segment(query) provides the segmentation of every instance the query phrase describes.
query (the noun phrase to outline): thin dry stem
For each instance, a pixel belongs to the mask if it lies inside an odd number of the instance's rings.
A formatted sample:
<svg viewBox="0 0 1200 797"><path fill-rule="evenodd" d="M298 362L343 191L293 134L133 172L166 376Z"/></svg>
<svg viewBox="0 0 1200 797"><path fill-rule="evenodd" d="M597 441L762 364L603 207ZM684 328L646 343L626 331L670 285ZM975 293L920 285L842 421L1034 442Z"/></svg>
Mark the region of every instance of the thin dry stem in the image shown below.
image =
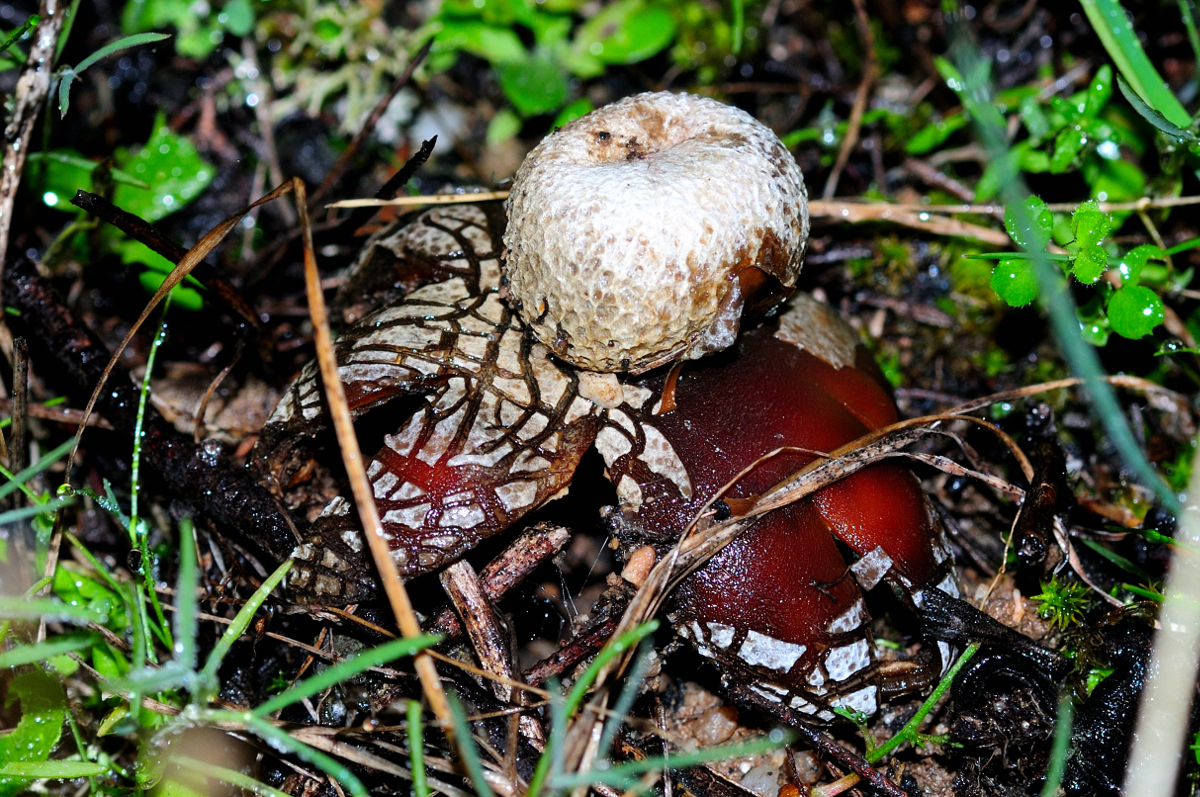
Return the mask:
<svg viewBox="0 0 1200 797"><path fill-rule="evenodd" d="M325 389L328 407L363 529L395 617L403 635L408 638L421 636L421 627L386 540L341 381L313 246L305 186L300 178L292 178L302 230L306 290L316 343L317 361ZM451 711L433 660L425 653L418 653L413 661L424 692L434 713L443 724L446 735L452 734Z"/></svg>
<svg viewBox="0 0 1200 797"><path fill-rule="evenodd" d="M842 172L854 148L858 143L862 121L873 84L876 79L878 71L875 42L864 0L853 0L856 16L856 23L860 36L866 47L866 54L862 79L858 88L848 121L846 134L834 165L828 177L823 193L823 198L828 201L834 196Z"/></svg>

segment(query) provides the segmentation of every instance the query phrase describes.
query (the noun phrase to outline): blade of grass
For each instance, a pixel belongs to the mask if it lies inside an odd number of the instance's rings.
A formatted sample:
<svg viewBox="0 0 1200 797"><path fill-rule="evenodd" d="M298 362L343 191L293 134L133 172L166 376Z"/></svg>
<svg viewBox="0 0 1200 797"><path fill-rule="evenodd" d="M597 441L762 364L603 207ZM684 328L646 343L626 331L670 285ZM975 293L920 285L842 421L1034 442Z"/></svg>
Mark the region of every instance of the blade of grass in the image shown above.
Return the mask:
<svg viewBox="0 0 1200 797"><path fill-rule="evenodd" d="M100 60L119 51L133 47L160 41L170 38L170 34L149 32L125 36L100 48L74 66L73 71L78 75Z"/></svg>
<svg viewBox="0 0 1200 797"><path fill-rule="evenodd" d="M603 759L607 757L611 745L640 691L641 683L653 660L652 651L653 647L651 639L643 639L639 647L639 651L630 670L621 693L612 708L613 714L606 725L597 748L597 759Z"/></svg>
<svg viewBox="0 0 1200 797"><path fill-rule="evenodd" d="M917 711L897 734L883 744L868 753L865 757L868 762L874 764L881 760L902 744L916 740L920 726L949 689L958 673L979 649L980 644L974 643L967 647L938 683L934 690Z"/></svg>
<svg viewBox="0 0 1200 797"><path fill-rule="evenodd" d="M64 456L71 449L72 441L66 441L45 455L32 465L16 474L13 478L0 486L0 500L6 497L34 476L45 470Z"/></svg>
<svg viewBox="0 0 1200 797"><path fill-rule="evenodd" d="M98 639L97 635L90 632L75 632L52 638L40 643L25 645L0 653L0 669L38 662L59 655L89 647Z"/></svg>
<svg viewBox="0 0 1200 797"><path fill-rule="evenodd" d="M102 623L108 620L106 613L90 607L70 605L56 599L44 598L35 598L27 599L19 597L0 596L0 617L11 619L26 619L37 620L44 619L49 622L65 622L79 624L86 624L92 622Z"/></svg>
<svg viewBox="0 0 1200 797"><path fill-rule="evenodd" d="M150 381L154 362L158 350L165 339L167 328L164 321L160 327L152 342L147 357L144 376L140 387L139 402L135 419L130 496L130 521L129 532L132 544L143 552L142 567L144 571L150 569L150 562L145 558L144 541L145 536L140 527L139 520L140 469L141 449L146 402L150 391ZM163 304L164 319L170 304L170 295Z"/></svg>
<svg viewBox="0 0 1200 797"><path fill-rule="evenodd" d="M147 627L169 648L174 648L168 624L158 598L153 579L155 554L148 548L148 534L144 524L138 518L138 503L140 492L140 467L143 430L147 399L150 391L151 377L157 353L166 338L167 328L164 320L155 336L146 359L145 372L139 394L139 401L135 421L132 461L129 535L133 545L140 553L140 568L145 594L154 613L157 626L151 626L146 618ZM171 298L169 294L163 304L162 315L164 319L170 307ZM194 555L192 567L194 581ZM195 595L194 591L183 594Z"/></svg>
<svg viewBox="0 0 1200 797"><path fill-rule="evenodd" d="M745 28L745 15L744 0L731 0L733 15L733 22L731 36L731 50L734 55L739 55L742 49L743 39Z"/></svg>
<svg viewBox="0 0 1200 797"><path fill-rule="evenodd" d="M1193 144L1197 142L1197 136L1189 131L1174 124L1144 101L1123 79L1117 78L1118 86L1122 94L1134 109L1148 122L1161 131L1169 135Z"/></svg>
<svg viewBox="0 0 1200 797"><path fill-rule="evenodd" d="M380 666L397 659L410 656L423 649L437 644L442 638L437 635L426 635L412 639L404 638L388 642L371 649L355 653L353 658L340 662L317 675L298 683L255 708L252 713L256 716L262 718L304 698L317 694L374 666Z"/></svg>
<svg viewBox="0 0 1200 797"><path fill-rule="evenodd" d="M197 628L196 610L197 606L197 569L193 521L190 517L185 516L179 520L179 560L175 600L176 605L174 643L172 647L175 659L188 669L195 669L197 662L195 643Z"/></svg>
<svg viewBox="0 0 1200 797"><path fill-rule="evenodd" d="M773 729L767 736L748 742L699 750L673 753L669 757L659 756L624 763L605 770L594 770L560 776L552 782L553 788L562 790L594 784L604 784L626 789L632 787L640 776L647 772L663 769L682 769L707 763L764 754L780 748L789 743L792 737L781 729Z"/></svg>
<svg viewBox="0 0 1200 797"><path fill-rule="evenodd" d="M1040 797L1057 797L1069 755L1074 705L1069 695L1065 691L1060 697L1055 726L1055 730L1045 782Z"/></svg>
<svg viewBox="0 0 1200 797"><path fill-rule="evenodd" d="M41 19L38 14L33 14L15 31L6 38L0 45L0 54L4 53L8 50L28 32L38 25Z"/></svg>
<svg viewBox="0 0 1200 797"><path fill-rule="evenodd" d="M333 780L349 790L356 797L369 797L369 793L363 783L350 769L333 758L293 738L284 731L264 720L248 713L232 715L243 719L247 728L265 740L278 750L293 754L302 761L317 767ZM213 714L231 714L231 712L213 712Z"/></svg>
<svg viewBox="0 0 1200 797"><path fill-rule="evenodd" d="M75 499L73 495L53 500L43 504L10 510L0 513L0 526L27 518L49 513L73 503Z"/></svg>
<svg viewBox="0 0 1200 797"><path fill-rule="evenodd" d="M493 797L493 792L485 777L482 763L469 726L464 709L454 694L450 693L447 697L454 729L454 739L460 755L460 760L467 771L468 777L477 797Z"/></svg>
<svg viewBox="0 0 1200 797"><path fill-rule="evenodd" d="M15 761L0 766L0 776L39 779L70 779L102 775L108 772L108 768L98 763L83 761L50 760L52 761Z"/></svg>
<svg viewBox="0 0 1200 797"><path fill-rule="evenodd" d="M429 793L424 760L423 724L422 707L418 701L410 700L407 707L407 730L413 793L414 797L428 797Z"/></svg>
<svg viewBox="0 0 1200 797"><path fill-rule="evenodd" d="M172 763L181 768L200 775L213 778L225 782L262 797L292 797L286 793L272 787L240 772L213 764L209 762L201 761L185 756L178 756L171 759Z"/></svg>
<svg viewBox="0 0 1200 797"><path fill-rule="evenodd" d="M74 548L84 559L106 584L111 590L127 600L127 596L123 585L116 580L107 570L107 569L83 543L69 531L65 531L64 535Z"/></svg>
<svg viewBox="0 0 1200 797"><path fill-rule="evenodd" d="M561 716L564 720L574 716L587 692L606 665L655 632L660 625L656 619L636 627L619 637L609 641L579 678L561 704ZM551 773L551 768L556 756L561 754L561 746L566 728L552 722L552 729L545 752L539 760L527 792L528 797L537 797ZM553 714L558 703L552 701L551 707Z"/></svg>
<svg viewBox="0 0 1200 797"><path fill-rule="evenodd" d="M1188 38L1190 44L1193 51L1193 56L1196 63L1200 63L1200 33L1198 33L1193 10L1193 4L1188 0L1177 0L1180 13Z"/></svg>
<svg viewBox="0 0 1200 797"><path fill-rule="evenodd" d="M1081 0L1081 4L1094 30L1123 77L1145 102L1172 123L1182 128L1190 127L1191 118L1147 57L1123 7L1118 0Z"/></svg>
<svg viewBox="0 0 1200 797"><path fill-rule="evenodd" d="M205 703L214 695L219 687L218 671L229 650L249 625L254 615L270 594L280 583L292 564L290 559L279 566L263 583L239 611L214 648L199 676L197 687L197 694L203 697Z"/></svg>
<svg viewBox="0 0 1200 797"><path fill-rule="evenodd" d="M80 0L72 0L70 7L66 11L63 28L60 34L56 49L53 63L57 64L61 57L62 52L70 36L74 23L76 19Z"/></svg>

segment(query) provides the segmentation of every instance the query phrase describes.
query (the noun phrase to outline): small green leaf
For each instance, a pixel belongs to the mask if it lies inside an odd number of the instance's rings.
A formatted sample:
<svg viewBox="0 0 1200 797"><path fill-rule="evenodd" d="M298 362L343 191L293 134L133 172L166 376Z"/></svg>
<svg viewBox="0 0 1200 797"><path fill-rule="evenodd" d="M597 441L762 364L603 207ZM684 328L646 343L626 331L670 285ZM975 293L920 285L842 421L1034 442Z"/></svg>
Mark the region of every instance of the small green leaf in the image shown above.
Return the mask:
<svg viewBox="0 0 1200 797"><path fill-rule="evenodd" d="M559 128L591 112L594 108L593 102L586 98L582 98L569 104L562 109L552 124L552 128Z"/></svg>
<svg viewBox="0 0 1200 797"><path fill-rule="evenodd" d="M218 18L230 33L236 36L247 36L253 29L255 19L253 9L249 0L230 0L224 6Z"/></svg>
<svg viewBox="0 0 1200 797"><path fill-rule="evenodd" d="M1035 96L1029 96L1022 99L1019 106L1019 115L1033 140L1040 142L1051 134L1050 122Z"/></svg>
<svg viewBox="0 0 1200 797"><path fill-rule="evenodd" d="M38 668L15 677L9 685L7 703L11 704L19 699L21 704L21 718L13 732L0 736L0 765L5 766L20 762L45 762L58 742L67 710L65 695L59 681ZM20 776L0 775L0 797L12 797L23 790L30 777Z"/></svg>
<svg viewBox="0 0 1200 797"><path fill-rule="evenodd" d="M95 613L109 616L107 626L110 630L119 631L127 627L128 619L122 597L114 592L89 571L74 562L61 562L55 572L53 580L53 592L68 605L85 608Z"/></svg>
<svg viewBox="0 0 1200 797"><path fill-rule="evenodd" d="M182 29L175 43L176 51L182 56L199 60L207 58L223 40L224 32L216 21L206 17L202 24L191 23L191 29L186 31Z"/></svg>
<svg viewBox="0 0 1200 797"><path fill-rule="evenodd" d="M1106 346L1110 333L1110 325L1109 320L1104 310L1104 303L1099 295L1093 294L1088 301L1077 308L1077 316L1079 320L1081 335L1085 341L1095 346Z"/></svg>
<svg viewBox="0 0 1200 797"><path fill-rule="evenodd" d="M969 120L965 114L959 113L935 121L917 131L908 141L905 147L907 153L917 155L929 152L941 145L951 135L958 130L966 126Z"/></svg>
<svg viewBox="0 0 1200 797"><path fill-rule="evenodd" d="M573 48L590 54L608 64L632 64L657 54L674 40L676 25L674 18L666 8L639 0L619 0L605 8L582 25L577 32Z"/></svg>
<svg viewBox="0 0 1200 797"><path fill-rule="evenodd" d="M518 134L522 125L522 119L510 109L502 109L495 114L488 125L485 139L488 145L496 145L509 140Z"/></svg>
<svg viewBox="0 0 1200 797"><path fill-rule="evenodd" d="M1021 247L1038 251L1044 250L1049 241L1053 225L1053 215L1048 209L1046 203L1038 197L1031 195L1022 204L1026 217L1032 224L1031 228L1021 229L1018 220L1017 209L1010 205L1005 211L1005 228L1012 239Z"/></svg>
<svg viewBox="0 0 1200 797"><path fill-rule="evenodd" d="M154 131L146 145L132 155L124 154L116 160L121 169L152 187L147 191L127 185L117 185L112 202L123 209L151 222L155 222L182 208L203 191L213 179L214 169L201 158L190 140L171 131L166 124L164 115L160 114L155 122Z"/></svg>
<svg viewBox="0 0 1200 797"><path fill-rule="evenodd" d="M1075 239L1080 248L1099 245L1105 237L1110 233L1114 223L1112 217L1099 209L1098 203L1092 199L1080 204L1073 215L1072 223Z"/></svg>
<svg viewBox="0 0 1200 797"><path fill-rule="evenodd" d="M1037 297L1039 290L1038 280L1031 261L1024 259L1005 259L998 262L992 273L991 284L994 291L1010 306L1019 307L1030 304Z"/></svg>
<svg viewBox="0 0 1200 797"><path fill-rule="evenodd" d="M476 20L465 21L449 20L442 24L441 30L434 37L434 51L464 51L485 59L495 66L512 63L522 63L529 58L528 52L515 32L509 28L495 27Z"/></svg>
<svg viewBox="0 0 1200 797"><path fill-rule="evenodd" d="M1088 135L1081 125L1074 125L1063 130L1056 136L1055 141L1054 152L1050 160L1049 171L1056 174L1068 171L1073 165L1080 152L1088 142Z"/></svg>
<svg viewBox="0 0 1200 797"><path fill-rule="evenodd" d="M567 98L569 87L560 67L550 58L538 55L519 63L510 63L500 66L498 70L502 88L519 113L527 117L551 112L560 108Z"/></svg>
<svg viewBox="0 0 1200 797"><path fill-rule="evenodd" d="M1107 308L1111 329L1126 338L1138 339L1148 334L1164 320L1164 307L1160 298L1149 288L1134 285L1123 287L1115 292L1110 299Z"/></svg>
<svg viewBox="0 0 1200 797"><path fill-rule="evenodd" d="M1092 118L1096 117L1111 97L1113 90L1113 81L1112 68L1105 63L1097 72L1087 91L1084 114Z"/></svg>
<svg viewBox="0 0 1200 797"><path fill-rule="evenodd" d="M1121 277L1123 284L1128 286L1137 285L1140 279L1147 260L1152 259L1161 260L1165 259L1165 254L1162 249L1154 245L1141 245L1130 251L1120 258L1117 265L1117 270Z"/></svg>
<svg viewBox="0 0 1200 797"><path fill-rule="evenodd" d="M202 309L204 302L202 294L192 288L182 285L178 285L170 291L172 306L177 306L183 309L194 311ZM152 270L147 270L138 275L139 281L148 293L156 292L168 275Z"/></svg>
<svg viewBox="0 0 1200 797"><path fill-rule="evenodd" d="M327 42L335 40L344 28L335 21L327 17L316 20L313 26L313 31L320 40Z"/></svg>
<svg viewBox="0 0 1200 797"><path fill-rule="evenodd" d="M995 159L988 164L976 185L975 202L981 202L986 201L1000 193L1006 175L1010 174L1020 162L1025 151L1024 142L1008 149L1003 158Z"/></svg>
<svg viewBox="0 0 1200 797"><path fill-rule="evenodd" d="M1113 202L1135 201L1145 195L1146 177L1141 168L1134 163L1121 159L1088 158L1084 163L1082 173L1091 188L1092 196L1102 201Z"/></svg>
<svg viewBox="0 0 1200 797"><path fill-rule="evenodd" d="M61 73L58 90L58 96L60 115L60 119L64 118L69 106L69 94L72 83L76 75L72 69L68 68L64 68Z"/></svg>
<svg viewBox="0 0 1200 797"><path fill-rule="evenodd" d="M92 647L92 664L105 680L112 681L125 677L129 670L129 663L121 652L106 641Z"/></svg>
<svg viewBox="0 0 1200 797"><path fill-rule="evenodd" d="M1073 272L1077 280L1084 284L1092 284L1100 279L1107 267L1107 254L1102 247L1094 245L1080 247L1074 263Z"/></svg>

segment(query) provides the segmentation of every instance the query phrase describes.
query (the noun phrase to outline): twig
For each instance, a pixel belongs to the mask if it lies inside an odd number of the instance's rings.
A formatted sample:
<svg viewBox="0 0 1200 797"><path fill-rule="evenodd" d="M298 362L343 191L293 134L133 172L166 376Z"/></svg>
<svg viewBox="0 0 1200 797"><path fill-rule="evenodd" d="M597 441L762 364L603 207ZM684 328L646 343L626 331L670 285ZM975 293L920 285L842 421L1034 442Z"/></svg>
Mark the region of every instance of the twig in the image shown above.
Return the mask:
<svg viewBox="0 0 1200 797"><path fill-rule="evenodd" d="M41 0L39 8L40 21L33 35L29 55L18 79L14 97L13 113L4 131L4 153L0 168L0 283L6 263L15 200L32 133L49 90L58 38L66 17L66 10L58 0Z"/></svg>
<svg viewBox="0 0 1200 797"><path fill-rule="evenodd" d="M853 0L859 34L866 47L866 57L863 70L863 76L858 88L847 126L847 132L823 191L823 199L830 200L834 195L842 172L854 148L858 142L863 117L872 86L876 78L878 69L875 42L864 0Z"/></svg>
<svg viewBox="0 0 1200 797"><path fill-rule="evenodd" d="M305 283L316 344L317 360L325 389L328 408L364 532L400 630L405 637L414 638L421 635L420 624L391 554L365 467L341 381L313 246L304 182L294 177L292 183L300 216L304 257ZM443 732L452 735L452 713L432 658L423 652L414 657L414 665L426 696L435 714L443 724Z"/></svg>
<svg viewBox="0 0 1200 797"><path fill-rule="evenodd" d="M460 560L446 568L439 577L443 587L461 617L468 637L482 668L496 677L491 682L493 691L500 703L512 705L524 702L524 692L519 692L508 684L519 678L515 665L515 653L510 642L510 632L502 625L485 592L484 586L478 575L468 562ZM536 743L545 744L541 728L532 716L520 715L520 725L522 734Z"/></svg>
<svg viewBox="0 0 1200 797"><path fill-rule="evenodd" d="M254 112L263 146L263 152L271 183L277 185L282 184L285 179L279 160L271 114L273 95L271 83L263 78L262 70L258 62L255 44L253 37L245 37L242 42L242 56L253 66L256 77L253 82L254 90L261 100L254 106ZM280 217L286 227L294 227L297 221L295 210L285 201L279 207Z"/></svg>
<svg viewBox="0 0 1200 797"><path fill-rule="evenodd" d="M51 406L39 403L28 403L26 407L26 416L65 424L76 425L84 421L82 411L74 408L59 406ZM106 418L93 415L88 421L88 425L109 429L113 428ZM14 413L12 401L8 399L0 399L0 415Z"/></svg>
<svg viewBox="0 0 1200 797"><path fill-rule="evenodd" d="M525 532L483 568L479 575L484 594L489 601L497 602L514 586L530 574L547 559L558 553L570 538L570 533L566 528L547 524L538 524ZM447 638L452 638L462 633L462 625L452 609L447 607L434 616L426 625L430 632L440 634Z"/></svg>
<svg viewBox="0 0 1200 797"><path fill-rule="evenodd" d="M28 414L28 343L25 337L16 337L13 342L13 380L11 414L12 424L9 443L8 467L14 473L18 473L26 468L26 425Z"/></svg>
<svg viewBox="0 0 1200 797"><path fill-rule="evenodd" d="M113 204L102 196L80 190L70 203L120 230L133 239L145 245L174 264L178 264L188 253L187 249L162 234L153 225ZM192 275L221 300L239 321L261 338L264 328L258 314L242 297L236 288L225 279L209 264L199 260L192 271Z"/></svg>

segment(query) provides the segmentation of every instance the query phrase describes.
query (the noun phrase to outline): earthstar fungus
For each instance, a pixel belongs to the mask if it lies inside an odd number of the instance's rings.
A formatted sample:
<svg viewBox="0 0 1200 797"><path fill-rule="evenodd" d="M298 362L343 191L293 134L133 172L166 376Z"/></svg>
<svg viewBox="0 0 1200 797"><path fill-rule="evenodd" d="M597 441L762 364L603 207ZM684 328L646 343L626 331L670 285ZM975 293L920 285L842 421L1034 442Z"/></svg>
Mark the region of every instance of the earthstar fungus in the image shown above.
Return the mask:
<svg viewBox="0 0 1200 797"><path fill-rule="evenodd" d="M897 420L890 389L855 332L830 309L801 295L779 317L738 336L743 308L764 309L795 284L807 229L804 187L796 163L770 131L741 112L702 98L659 94L629 98L582 118L546 139L520 171L508 210L507 263L501 264L503 216L495 203L432 209L376 233L348 277L355 320L336 343L339 372L353 411L359 415L406 395L414 399L369 465L368 473L395 562L406 580L445 566L570 488L581 457L595 443L619 497L616 534L633 559L667 551L719 489L729 508L753 498L807 462ZM875 464L761 520L680 585L669 618L725 676L783 708L826 721L835 705L870 711L877 704L879 680L862 592L884 581L912 606L930 584L954 591L948 558L915 477L899 464ZM352 504L342 495L327 503L295 551L288 587L303 602L347 604L373 597L378 585ZM265 426L253 458L264 483L285 499L313 473L308 446L327 422L318 372L310 365L293 384ZM407 294L373 307L363 286L404 284ZM678 374L678 410L658 416L655 401ZM597 197L598 181L640 187L617 198ZM542 191L553 188L574 199L570 209L546 206ZM712 351L713 356L636 377L665 362L692 360ZM501 267L508 276L509 300L502 299ZM601 398L597 378L617 388Z"/></svg>

